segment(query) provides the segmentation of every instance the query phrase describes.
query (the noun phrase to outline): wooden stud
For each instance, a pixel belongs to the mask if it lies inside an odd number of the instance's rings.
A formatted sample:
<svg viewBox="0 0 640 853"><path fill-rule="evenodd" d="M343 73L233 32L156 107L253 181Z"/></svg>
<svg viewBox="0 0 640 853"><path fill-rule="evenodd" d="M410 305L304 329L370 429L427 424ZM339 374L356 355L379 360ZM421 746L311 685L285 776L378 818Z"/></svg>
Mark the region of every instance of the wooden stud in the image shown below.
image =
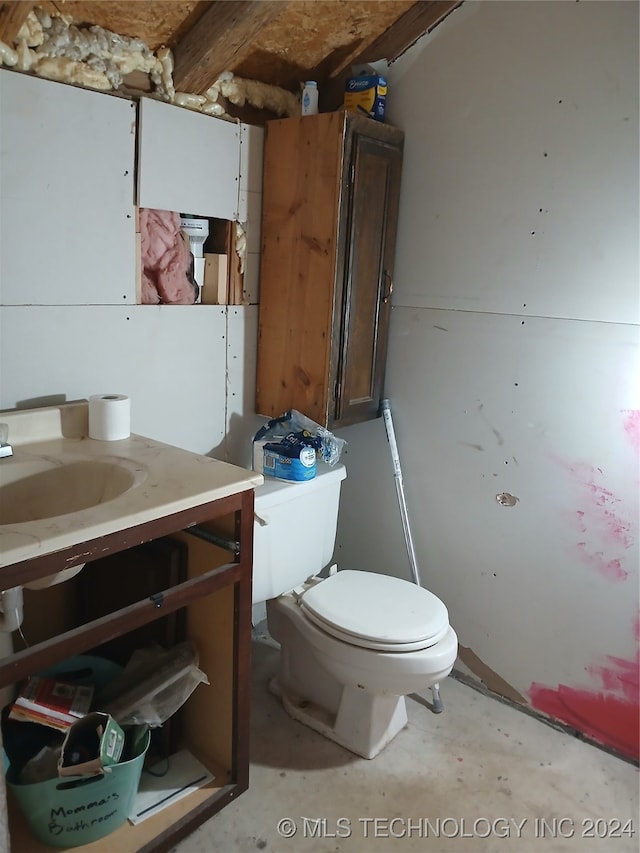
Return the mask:
<svg viewBox="0 0 640 853"><path fill-rule="evenodd" d="M227 243L228 271L228 303L236 305L243 303L243 284L244 278L241 269L240 258L236 251L236 227L235 222L228 222Z"/></svg>
<svg viewBox="0 0 640 853"><path fill-rule="evenodd" d="M0 2L0 41L12 46L15 41L19 31L35 4L26 0L13 0L13 2Z"/></svg>
<svg viewBox="0 0 640 853"><path fill-rule="evenodd" d="M204 282L201 293L201 300L203 304L209 304L220 305L227 304L228 298L228 258L226 254L205 253L204 257L205 261L204 268Z"/></svg>

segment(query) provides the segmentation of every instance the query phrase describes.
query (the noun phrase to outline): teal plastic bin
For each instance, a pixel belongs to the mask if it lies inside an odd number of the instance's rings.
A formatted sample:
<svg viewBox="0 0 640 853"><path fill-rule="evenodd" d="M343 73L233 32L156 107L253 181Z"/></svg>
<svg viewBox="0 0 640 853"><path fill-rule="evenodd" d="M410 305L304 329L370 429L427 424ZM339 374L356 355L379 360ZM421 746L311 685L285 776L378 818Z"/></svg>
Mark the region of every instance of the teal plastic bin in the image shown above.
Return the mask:
<svg viewBox="0 0 640 853"><path fill-rule="evenodd" d="M110 771L98 776L59 778L35 784L19 785L11 766L6 777L7 786L13 793L34 835L42 843L57 847L74 847L97 840L111 833L125 823L132 809L137 792L145 756L150 740L150 733L147 729L135 750L136 755L129 760L113 766Z"/></svg>
<svg viewBox="0 0 640 853"><path fill-rule="evenodd" d="M32 832L40 842L56 847L73 847L89 843L104 837L119 828L128 819L137 793L145 757L150 741L149 729L142 729L136 740L133 729L127 736L132 739L131 758L112 767L102 775L57 778L34 784L19 784L19 768L10 765L6 772L7 788L12 792ZM106 660L91 656L80 656L53 667L42 674L60 675L72 671L78 672L78 683L87 681L101 687L121 671L121 667Z"/></svg>
<svg viewBox="0 0 640 853"><path fill-rule="evenodd" d="M109 682L117 677L122 671L122 666L107 659L94 655L79 655L58 663L40 672L39 675L46 676L56 676L62 679L71 681L78 684L92 684L98 689L105 687Z"/></svg>

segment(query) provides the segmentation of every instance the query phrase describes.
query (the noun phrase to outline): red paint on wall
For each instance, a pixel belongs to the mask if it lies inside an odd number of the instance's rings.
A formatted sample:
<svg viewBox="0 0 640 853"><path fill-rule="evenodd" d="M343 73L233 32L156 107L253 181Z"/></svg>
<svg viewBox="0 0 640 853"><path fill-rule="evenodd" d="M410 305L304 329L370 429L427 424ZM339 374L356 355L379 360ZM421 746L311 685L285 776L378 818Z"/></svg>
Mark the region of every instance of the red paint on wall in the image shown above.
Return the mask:
<svg viewBox="0 0 640 853"><path fill-rule="evenodd" d="M604 523L608 529L608 533L613 542L621 545L626 549L631 548L635 541L631 535L631 524L627 521L620 518L609 510L603 509L602 515Z"/></svg>
<svg viewBox="0 0 640 853"><path fill-rule="evenodd" d="M623 414L625 415L624 428L626 434L630 442L636 451L640 451L640 410L623 410Z"/></svg>
<svg viewBox="0 0 640 853"><path fill-rule="evenodd" d="M640 759L640 686L639 682L640 654L632 661L609 656L606 665L589 667L587 671L600 682L600 689L576 688L564 685L553 688L534 682L529 689L529 697L534 708L574 728L595 741L612 749L625 756L636 760ZM636 637L640 628L636 624Z"/></svg>
<svg viewBox="0 0 640 853"><path fill-rule="evenodd" d="M620 658L610 656L608 660L613 664L609 667L603 666L592 666L588 667L589 674L599 679L605 690L621 693L630 703L638 702L639 685L638 680L638 661L631 662Z"/></svg>
<svg viewBox="0 0 640 853"><path fill-rule="evenodd" d="M630 573L623 565L629 560L625 553L635 545L638 525L626 515L626 507L624 501L605 485L605 475L602 468L580 461L568 461L550 453L551 459L569 473L578 492L579 508L570 514L572 527L580 534L580 541L576 542L578 560L610 581L617 582L626 580ZM634 418L632 423L640 428L640 418Z"/></svg>
<svg viewBox="0 0 640 853"><path fill-rule="evenodd" d="M597 570L604 577L616 581L621 580L625 580L629 574L622 566L621 560L616 558L610 560L606 560L603 552L590 552L587 548L586 542L578 542L577 545L579 558L582 563Z"/></svg>
<svg viewBox="0 0 640 853"><path fill-rule="evenodd" d="M554 689L535 683L531 687L529 693L533 707L574 728L601 744L616 750L620 754L636 760L640 757L640 712L637 702L633 704L618 697L600 692L577 689L562 685Z"/></svg>

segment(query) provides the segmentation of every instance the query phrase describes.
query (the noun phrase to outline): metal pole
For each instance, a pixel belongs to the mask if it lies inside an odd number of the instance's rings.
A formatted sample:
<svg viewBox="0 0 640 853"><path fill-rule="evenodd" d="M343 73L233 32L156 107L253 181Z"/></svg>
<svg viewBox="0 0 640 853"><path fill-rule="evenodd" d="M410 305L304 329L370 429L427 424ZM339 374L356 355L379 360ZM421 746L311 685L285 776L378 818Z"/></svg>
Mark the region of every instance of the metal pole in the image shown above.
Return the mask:
<svg viewBox="0 0 640 853"><path fill-rule="evenodd" d="M417 562L410 526L404 491L402 472L390 407L389 399L383 399L382 404L382 412L393 463L395 484L397 493L403 530L412 574L414 582L420 586L421 582Z"/></svg>
<svg viewBox="0 0 640 853"><path fill-rule="evenodd" d="M391 413L390 402L386 397L381 404L382 413L393 462L394 476L404 534L412 576L416 585L422 586L410 527L404 491L402 473ZM441 713L443 709L443 705L440 695L439 682L431 686L432 698L432 712Z"/></svg>

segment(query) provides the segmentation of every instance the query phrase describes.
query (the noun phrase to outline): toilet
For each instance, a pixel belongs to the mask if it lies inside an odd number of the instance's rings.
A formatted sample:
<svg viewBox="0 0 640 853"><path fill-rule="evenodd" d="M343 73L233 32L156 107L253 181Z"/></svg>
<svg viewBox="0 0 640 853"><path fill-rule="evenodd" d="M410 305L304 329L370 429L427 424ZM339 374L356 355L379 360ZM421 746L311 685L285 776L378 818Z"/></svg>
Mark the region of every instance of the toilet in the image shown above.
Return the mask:
<svg viewBox="0 0 640 853"><path fill-rule="evenodd" d="M327 578L318 573L329 565L334 550L341 485L347 473L343 464L330 467L319 462L316 478L300 484L267 479L255 492L253 579L253 603L266 603L269 633L280 645L280 667L270 685L291 716L362 757L374 758L407 723L405 695L431 687L451 673L459 646L444 603L429 591L405 580L366 571L330 568Z"/></svg>

